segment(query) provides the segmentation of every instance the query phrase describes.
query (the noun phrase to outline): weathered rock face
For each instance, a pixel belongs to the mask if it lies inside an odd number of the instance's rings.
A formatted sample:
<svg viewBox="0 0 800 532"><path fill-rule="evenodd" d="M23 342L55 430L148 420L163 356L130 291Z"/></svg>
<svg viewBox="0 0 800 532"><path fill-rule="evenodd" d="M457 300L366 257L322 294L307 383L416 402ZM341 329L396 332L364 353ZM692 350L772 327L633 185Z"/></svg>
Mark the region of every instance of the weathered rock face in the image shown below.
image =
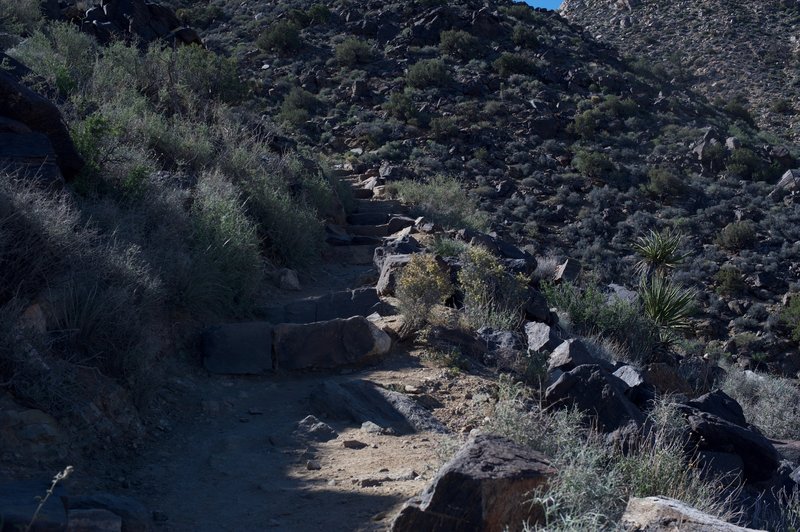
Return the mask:
<svg viewBox="0 0 800 532"><path fill-rule="evenodd" d="M18 68L13 71L0 70L0 168L27 176L37 176L45 182L61 181L62 176L68 180L76 176L84 164L73 143L57 107L51 102L24 86L15 72L24 73L24 68L4 54L0 54L0 61L7 61Z"/></svg>
<svg viewBox="0 0 800 532"><path fill-rule="evenodd" d="M282 324L274 327L274 352L276 369L293 370L329 369L341 366L367 363L388 353L391 348L391 338L384 332L361 315L350 318L305 324Z"/></svg>
<svg viewBox="0 0 800 532"><path fill-rule="evenodd" d="M120 35L133 37L145 44L160 39L170 40L180 44L195 44L202 45L202 41L196 32L192 29L183 27L173 11L169 7L156 3L147 2L143 0L106 0L99 5L95 5L87 10L82 18L81 29L93 35L102 43L110 42L114 37Z"/></svg>
<svg viewBox="0 0 800 532"><path fill-rule="evenodd" d="M629 501L622 519L622 529L628 532L671 532L677 530L688 530L708 532L754 532L753 530L728 523L722 520L691 507L680 501L664 497L649 497L647 498L633 498Z"/></svg>
<svg viewBox="0 0 800 532"><path fill-rule="evenodd" d="M391 530L395 532L414 532L423 530L462 531L467 532L484 531L521 530L524 522L532 524L540 522L543 516L541 508L528 503L532 491L544 487L555 471L544 456L534 451L519 446L501 437L489 435L478 435L469 440L440 471L421 495L409 501L394 520Z"/></svg>
<svg viewBox="0 0 800 532"><path fill-rule="evenodd" d="M204 331L202 339L203 361L205 368L212 373L223 374L255 375L273 372L272 342L272 325L264 322L249 322L223 325L212 327Z"/></svg>
<svg viewBox="0 0 800 532"><path fill-rule="evenodd" d="M625 395L627 385L621 380L597 365L582 365L562 375L555 383L548 387L545 393L545 401L547 405L574 406L592 418L596 422L598 430L608 433L627 428L631 424L641 427L646 417Z"/></svg>

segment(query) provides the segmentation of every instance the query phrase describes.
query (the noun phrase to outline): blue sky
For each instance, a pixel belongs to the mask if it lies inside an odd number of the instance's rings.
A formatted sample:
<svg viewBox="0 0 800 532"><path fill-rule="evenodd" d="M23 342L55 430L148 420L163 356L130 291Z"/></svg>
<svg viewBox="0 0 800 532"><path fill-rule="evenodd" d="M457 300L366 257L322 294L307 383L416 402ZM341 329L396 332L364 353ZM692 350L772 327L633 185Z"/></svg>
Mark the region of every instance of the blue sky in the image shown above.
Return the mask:
<svg viewBox="0 0 800 532"><path fill-rule="evenodd" d="M538 7L544 7L550 9L556 9L561 5L561 0L524 0L529 4Z"/></svg>

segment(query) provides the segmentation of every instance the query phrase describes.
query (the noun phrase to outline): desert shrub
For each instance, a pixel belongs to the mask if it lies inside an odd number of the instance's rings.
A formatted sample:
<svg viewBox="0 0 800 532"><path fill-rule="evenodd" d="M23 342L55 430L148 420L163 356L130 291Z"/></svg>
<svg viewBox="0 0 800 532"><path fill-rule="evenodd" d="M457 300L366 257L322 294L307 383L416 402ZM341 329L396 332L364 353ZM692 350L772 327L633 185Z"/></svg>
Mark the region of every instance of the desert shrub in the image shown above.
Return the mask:
<svg viewBox="0 0 800 532"><path fill-rule="evenodd" d="M437 176L426 182L407 180L400 181L395 184L399 196L405 202L411 204L416 211L433 221L451 227L459 228L468 227L482 230L486 225L486 219L478 212L477 203L470 195L465 193L463 185L455 179L442 176Z"/></svg>
<svg viewBox="0 0 800 532"><path fill-rule="evenodd" d="M224 16L224 12L221 7L212 5L196 5L189 8L180 8L174 12L184 25L195 27L203 29L207 29L213 22L220 19Z"/></svg>
<svg viewBox="0 0 800 532"><path fill-rule="evenodd" d="M416 63L409 68L406 74L406 81L408 86L419 89L431 87L439 87L444 85L450 81L450 74L446 65L442 60L436 59L422 60Z"/></svg>
<svg viewBox="0 0 800 532"><path fill-rule="evenodd" d="M616 530L629 498L659 495L675 498L712 514L730 518L732 507L729 500L720 500L718 483L703 479L700 471L690 466L685 457L681 438L683 423L674 406L663 402L655 407L650 421L654 437L635 446L625 453L607 444L601 436L586 427L584 415L575 409L551 410L538 406L530 407L530 397L525 387L502 378L497 402L485 428L489 432L496 433L539 451L548 456L558 473L548 482L548 486L533 493L533 503L544 507L545 524L525 530Z"/></svg>
<svg viewBox="0 0 800 532"><path fill-rule="evenodd" d="M502 6L501 11L510 16L524 22L532 23L536 21L537 15L535 11L530 6L522 4L514 4L509 6Z"/></svg>
<svg viewBox="0 0 800 532"><path fill-rule="evenodd" d="M770 111L780 114L790 114L794 111L791 101L784 98L778 98L770 104Z"/></svg>
<svg viewBox="0 0 800 532"><path fill-rule="evenodd" d="M577 333L587 336L594 335L613 340L626 350L628 358L633 361L646 362L651 360L657 355L660 344L660 332L658 327L644 312L640 303L631 303L618 298L608 298L595 284L589 284L583 289L570 283L563 283L556 285L545 283L543 289L549 304L557 308L564 315L566 323Z"/></svg>
<svg viewBox="0 0 800 532"><path fill-rule="evenodd" d="M458 124L456 119L452 117L438 117L431 120L430 126L432 135L439 140L446 140L452 138L458 134L459 132Z"/></svg>
<svg viewBox="0 0 800 532"><path fill-rule="evenodd" d="M97 44L93 37L80 31L74 25L66 23L51 23L43 30L35 32L18 46L8 52L11 56L26 64L50 86L66 97L84 90L93 73L98 50Z"/></svg>
<svg viewBox="0 0 800 532"><path fill-rule="evenodd" d="M291 52L299 49L302 45L302 41L300 35L300 28L296 22L292 21L280 21L273 24L262 32L258 37L256 41L257 46L266 51L273 51L283 53Z"/></svg>
<svg viewBox="0 0 800 532"><path fill-rule="evenodd" d="M770 438L793 440L800 439L800 389L793 380L768 374L741 370L735 367L726 367L727 373L721 385L722 390L733 398L741 405L747 421L757 426Z"/></svg>
<svg viewBox="0 0 800 532"><path fill-rule="evenodd" d="M530 49L534 49L539 45L537 32L530 27L520 24L519 24L514 27L512 34L512 41L518 46Z"/></svg>
<svg viewBox="0 0 800 532"><path fill-rule="evenodd" d="M685 192L686 186L681 178L677 176L673 170L663 167L658 168L653 168L648 171L648 177L649 181L647 185L647 190L656 196L663 199L670 199L679 196Z"/></svg>
<svg viewBox="0 0 800 532"><path fill-rule="evenodd" d="M335 58L339 64L352 67L358 64L362 64L370 62L373 57L372 49L368 43L360 39L353 37L349 37L335 47Z"/></svg>
<svg viewBox="0 0 800 532"><path fill-rule="evenodd" d="M437 236L434 241L429 247L430 251L435 254L444 257L457 257L464 253L468 246L465 242L447 237Z"/></svg>
<svg viewBox="0 0 800 532"><path fill-rule="evenodd" d="M4 3L2 12L0 12L0 30L13 34L28 34L40 28L44 21L41 9L42 4L40 0L16 0Z"/></svg>
<svg viewBox="0 0 800 532"><path fill-rule="evenodd" d="M489 250L481 246L469 246L463 255L463 265L458 274L458 284L464 296L464 312L468 324L475 329L487 326L500 330L515 329L522 321L522 308L525 302L527 293L526 289L527 279L507 273L502 264Z"/></svg>
<svg viewBox="0 0 800 532"><path fill-rule="evenodd" d="M245 87L238 77L238 64L234 59L228 58L198 46L183 46L174 50L168 49L161 50L161 55L174 56L175 82L179 84L185 89L204 99L210 99L228 102L236 102L243 96Z"/></svg>
<svg viewBox="0 0 800 532"><path fill-rule="evenodd" d="M417 329L426 323L434 306L445 303L452 296L453 288L448 272L438 262L433 255L421 254L415 254L403 269L397 282L397 297L400 302L400 309L409 327Z"/></svg>
<svg viewBox="0 0 800 532"><path fill-rule="evenodd" d="M441 32L439 48L444 53L464 59L472 58L477 52L479 45L479 39L468 32L463 30L446 30Z"/></svg>
<svg viewBox="0 0 800 532"><path fill-rule="evenodd" d="M755 126L755 122L749 110L746 106L744 100L740 98L735 98L726 103L723 108L726 113L735 119L743 121L751 126Z"/></svg>
<svg viewBox="0 0 800 532"><path fill-rule="evenodd" d="M636 265L637 272L649 278L653 274L663 275L682 264L686 257L686 253L680 252L683 244L683 235L669 229L660 232L651 231L646 235L638 238L632 247L641 258Z"/></svg>
<svg viewBox="0 0 800 532"><path fill-rule="evenodd" d="M781 319L791 330L792 338L796 341L800 341L800 297L796 294L792 294L787 306L783 310L781 314Z"/></svg>
<svg viewBox="0 0 800 532"><path fill-rule="evenodd" d="M302 88L295 87L286 95L281 105L281 109L278 116L280 120L295 127L299 127L306 123L319 106L320 102L314 95Z"/></svg>
<svg viewBox="0 0 800 532"><path fill-rule="evenodd" d="M328 22L331 16L331 12L327 5L318 3L313 5L307 10L306 14L311 24L323 24Z"/></svg>
<svg viewBox="0 0 800 532"><path fill-rule="evenodd" d="M716 290L720 295L736 297L745 293L747 288L742 272L738 268L728 265L720 268L714 278L716 286Z"/></svg>
<svg viewBox="0 0 800 532"><path fill-rule="evenodd" d="M595 135L600 127L602 116L598 110L594 109L590 109L576 115L573 122L572 129L576 134L585 139L590 139Z"/></svg>
<svg viewBox="0 0 800 532"><path fill-rule="evenodd" d="M535 66L533 62L523 56L511 53L505 52L493 62L493 67L501 77L508 77L515 74L532 74L535 70Z"/></svg>
<svg viewBox="0 0 800 532"><path fill-rule="evenodd" d="M383 107L388 111L390 115L401 120L408 121L416 118L418 114L418 110L414 103L412 90L407 89L402 92L394 92L390 95L388 100Z"/></svg>
<svg viewBox="0 0 800 532"><path fill-rule="evenodd" d="M752 247L756 242L756 231L753 223L749 221L732 222L725 226L720 232L716 240L717 245L731 251L737 251Z"/></svg>
<svg viewBox="0 0 800 532"><path fill-rule="evenodd" d="M732 153L727 162L726 168L731 175L741 179L762 178L766 164L751 150L747 148L738 148Z"/></svg>
<svg viewBox="0 0 800 532"><path fill-rule="evenodd" d="M603 177L607 177L614 169L614 165L606 154L599 152L580 150L575 154L572 163L576 170L582 174L588 177L597 179Z"/></svg>

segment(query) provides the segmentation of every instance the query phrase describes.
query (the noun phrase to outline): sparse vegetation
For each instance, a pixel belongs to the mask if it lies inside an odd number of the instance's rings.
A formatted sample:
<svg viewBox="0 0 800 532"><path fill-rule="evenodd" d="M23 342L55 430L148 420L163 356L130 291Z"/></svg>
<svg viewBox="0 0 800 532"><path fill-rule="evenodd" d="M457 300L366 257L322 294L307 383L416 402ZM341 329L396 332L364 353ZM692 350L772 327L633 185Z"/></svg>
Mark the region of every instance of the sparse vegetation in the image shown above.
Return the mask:
<svg viewBox="0 0 800 532"><path fill-rule="evenodd" d="M336 46L335 51L336 60L343 65L352 67L356 65L370 62L373 57L372 49L369 44L362 40L353 37L349 37Z"/></svg>
<svg viewBox="0 0 800 532"><path fill-rule="evenodd" d="M440 87L446 84L450 79L450 75L446 65L442 60L435 59L423 60L416 63L410 67L406 75L406 80L409 86L414 88L421 89L432 87Z"/></svg>
<svg viewBox="0 0 800 532"><path fill-rule="evenodd" d="M469 227L482 230L486 224L485 216L478 212L476 202L469 195L464 193L461 185L458 181L441 176L437 176L427 182L421 182L409 180L401 181L396 184L398 194L402 200L413 205L421 213L433 221L452 227Z"/></svg>
<svg viewBox="0 0 800 532"><path fill-rule="evenodd" d="M403 314L407 324L412 331L418 329L426 323L434 306L443 304L453 295L453 287L447 271L437 261L433 255L415 254L403 269L397 281L397 296L401 304L400 309Z"/></svg>
<svg viewBox="0 0 800 532"><path fill-rule="evenodd" d="M732 222L725 226L719 234L716 241L719 246L731 251L739 251L753 246L756 241L756 231L752 222L748 221Z"/></svg>
<svg viewBox="0 0 800 532"><path fill-rule="evenodd" d="M283 53L288 53L299 49L302 45L302 41L300 35L300 28L295 21L280 21L275 23L263 31L259 36L256 42L257 46L266 51L271 51Z"/></svg>
<svg viewBox="0 0 800 532"><path fill-rule="evenodd" d="M443 53L462 58L467 59L473 56L477 51L479 47L479 39L466 31L460 30L446 30L441 33L440 38L440 43L439 48Z"/></svg>

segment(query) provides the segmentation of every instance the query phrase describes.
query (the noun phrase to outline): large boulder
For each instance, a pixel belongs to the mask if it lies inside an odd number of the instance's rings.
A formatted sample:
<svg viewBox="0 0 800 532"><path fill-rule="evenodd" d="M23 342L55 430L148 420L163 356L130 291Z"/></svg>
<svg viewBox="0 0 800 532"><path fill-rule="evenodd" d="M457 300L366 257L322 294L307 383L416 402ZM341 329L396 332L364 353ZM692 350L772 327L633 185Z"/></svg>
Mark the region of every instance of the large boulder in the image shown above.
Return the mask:
<svg viewBox="0 0 800 532"><path fill-rule="evenodd" d="M74 178L85 165L74 145L57 107L51 102L20 83L20 77L26 70L18 63L4 54L0 53L0 62L7 62L13 66L12 70L0 70L0 167L8 167L26 174L37 175L50 181L61 179L55 166L67 180Z"/></svg>
<svg viewBox="0 0 800 532"><path fill-rule="evenodd" d="M128 38L135 38L144 45L159 39L165 39L181 44L195 44L202 45L202 41L194 30L182 26L180 21L170 7L159 4L147 2L143 0L106 0L102 5L89 8L82 18L81 29L95 36L99 41L106 43L121 36Z"/></svg>
<svg viewBox="0 0 800 532"><path fill-rule="evenodd" d="M530 503L532 492L545 486L555 471L546 458L538 452L517 445L499 436L487 435L477 435L469 440L439 472L420 496L412 499L406 504L395 519L390 530L394 532L413 532L428 530L475 532L484 531L522 530L525 522L531 524L542 523L544 510L538 505Z"/></svg>
<svg viewBox="0 0 800 532"><path fill-rule="evenodd" d="M208 329L202 334L202 344L203 360L205 368L212 373L238 375L254 374L255 375L273 372L272 340L272 325L264 322L250 322L215 326Z"/></svg>
<svg viewBox="0 0 800 532"><path fill-rule="evenodd" d="M580 340L576 339L570 339L559 344L552 352L549 357L548 368L549 371L557 370L569 371L581 365L592 364L598 364L599 361L592 357L584 343Z"/></svg>
<svg viewBox="0 0 800 532"><path fill-rule="evenodd" d="M394 296L399 275L405 266L410 262L412 255L404 254L402 255L391 255L384 258L378 282L376 286L377 294L381 296Z"/></svg>
<svg viewBox="0 0 800 532"><path fill-rule="evenodd" d="M528 351L535 352L550 353L563 342L563 341L557 333L555 329L544 323L536 322L529 322L525 324L524 329L527 339Z"/></svg>
<svg viewBox="0 0 800 532"><path fill-rule="evenodd" d="M391 348L391 339L386 333L362 316L355 316L350 318L303 324L281 324L274 327L274 345L275 367L282 370L298 370L327 369L370 362L388 353Z"/></svg>
<svg viewBox="0 0 800 532"><path fill-rule="evenodd" d="M657 496L659 497L631 498L621 519L622 530L629 532L671 532L679 530L688 530L704 532L755 532L754 530L737 526L700 511L678 500Z"/></svg>
<svg viewBox="0 0 800 532"><path fill-rule="evenodd" d="M627 386L622 380L608 372L599 365L582 365L560 376L558 380L546 389L545 402L548 406L575 407L586 414L602 433L611 433L617 431L626 432L631 426L640 427L645 421L645 416L625 395Z"/></svg>

